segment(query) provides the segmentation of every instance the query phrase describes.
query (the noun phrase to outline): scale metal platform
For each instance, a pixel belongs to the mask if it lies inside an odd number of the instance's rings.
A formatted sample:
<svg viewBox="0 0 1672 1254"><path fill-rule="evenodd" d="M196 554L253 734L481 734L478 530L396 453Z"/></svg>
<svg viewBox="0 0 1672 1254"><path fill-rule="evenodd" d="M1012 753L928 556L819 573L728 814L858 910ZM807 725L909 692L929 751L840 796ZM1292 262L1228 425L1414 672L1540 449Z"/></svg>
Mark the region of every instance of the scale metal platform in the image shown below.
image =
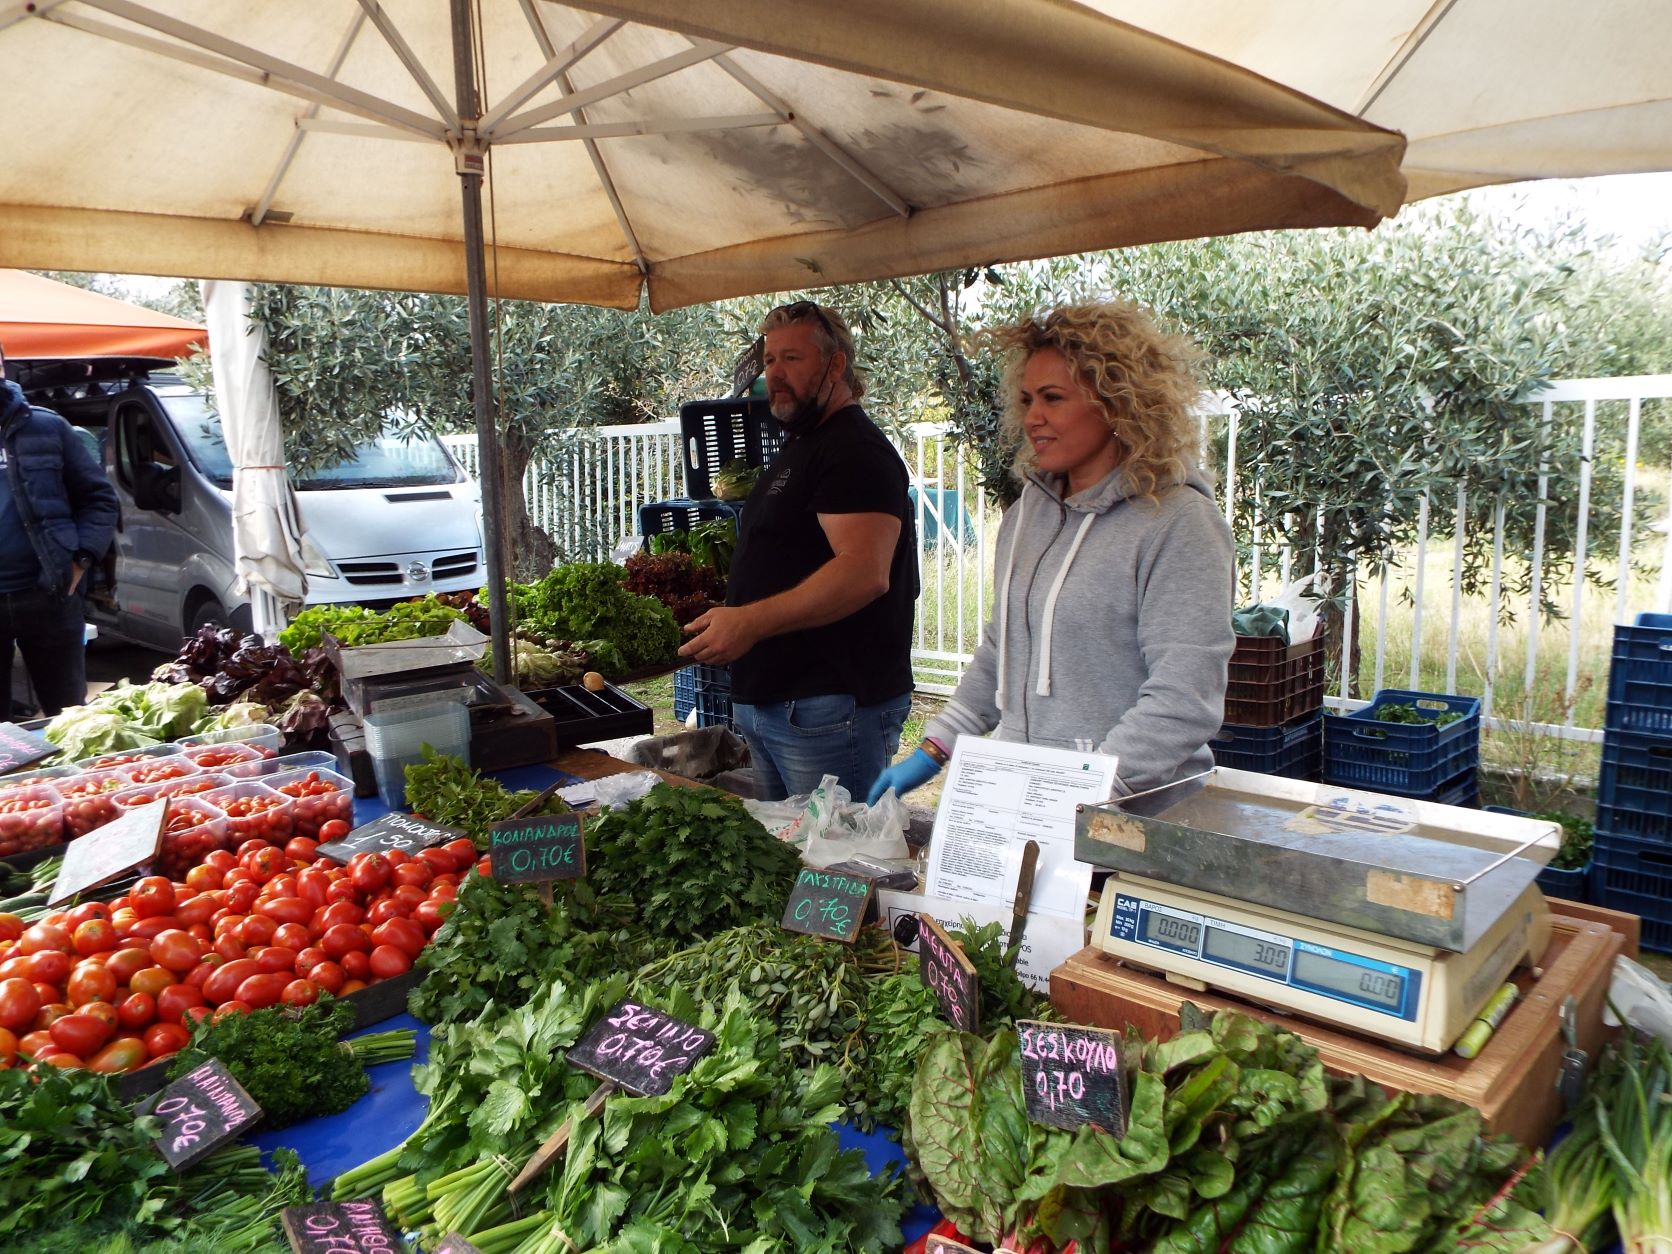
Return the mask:
<svg viewBox="0 0 1672 1254"><path fill-rule="evenodd" d="M1549 913L1533 880L1560 844L1558 825L1232 770L1217 769L1176 785L1080 810L1077 817L1077 857L1118 872L1105 885L1093 937L1096 946L1195 988L1212 986L1288 1011L1430 1052L1448 1049L1519 961L1538 961L1550 936Z"/></svg>

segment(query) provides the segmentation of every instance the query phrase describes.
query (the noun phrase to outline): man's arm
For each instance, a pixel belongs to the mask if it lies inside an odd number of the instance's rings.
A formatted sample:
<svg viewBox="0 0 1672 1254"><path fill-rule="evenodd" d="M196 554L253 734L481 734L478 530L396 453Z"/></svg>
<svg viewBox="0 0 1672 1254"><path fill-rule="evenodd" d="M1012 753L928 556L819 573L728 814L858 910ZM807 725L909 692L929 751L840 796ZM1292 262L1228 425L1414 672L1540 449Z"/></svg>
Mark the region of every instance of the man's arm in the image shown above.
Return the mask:
<svg viewBox="0 0 1672 1254"><path fill-rule="evenodd" d="M69 424L65 423L62 437L64 481L78 535L78 547L72 562L68 591L73 593L88 568L103 556L110 546L119 509L118 498L98 461L93 458Z"/></svg>
<svg viewBox="0 0 1672 1254"><path fill-rule="evenodd" d="M827 624L845 618L884 594L889 589L892 560L901 525L898 517L880 513L820 514L816 516L834 555L798 585L783 592L743 606L713 608L684 627L694 637L681 648L681 655L706 664L725 665L746 653L759 639Z"/></svg>

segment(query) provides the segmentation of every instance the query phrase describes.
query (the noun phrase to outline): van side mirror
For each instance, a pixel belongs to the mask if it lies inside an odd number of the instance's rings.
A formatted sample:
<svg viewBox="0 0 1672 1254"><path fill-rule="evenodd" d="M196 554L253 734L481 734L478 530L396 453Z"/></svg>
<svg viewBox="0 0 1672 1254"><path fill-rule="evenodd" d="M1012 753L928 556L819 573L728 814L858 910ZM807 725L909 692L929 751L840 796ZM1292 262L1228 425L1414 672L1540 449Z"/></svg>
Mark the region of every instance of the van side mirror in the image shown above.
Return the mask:
<svg viewBox="0 0 1672 1254"><path fill-rule="evenodd" d="M176 514L181 512L180 466L165 466L151 461L141 461L134 466L134 502L139 509Z"/></svg>

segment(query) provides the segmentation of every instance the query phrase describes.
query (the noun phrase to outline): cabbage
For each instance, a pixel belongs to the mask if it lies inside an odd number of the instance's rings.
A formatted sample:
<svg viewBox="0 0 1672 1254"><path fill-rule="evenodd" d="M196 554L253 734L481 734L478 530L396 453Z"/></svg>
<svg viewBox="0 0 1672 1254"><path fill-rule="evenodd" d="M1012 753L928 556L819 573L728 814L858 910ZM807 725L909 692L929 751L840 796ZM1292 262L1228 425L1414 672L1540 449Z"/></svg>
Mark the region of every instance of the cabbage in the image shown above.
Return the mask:
<svg viewBox="0 0 1672 1254"><path fill-rule="evenodd" d="M56 745L73 761L119 750L143 747L159 743L155 737L149 736L129 722L114 710L93 705L67 708L45 727L43 734Z"/></svg>
<svg viewBox="0 0 1672 1254"><path fill-rule="evenodd" d="M143 685L121 684L98 695L88 704L93 707L112 710L143 733L165 741L190 733L198 722L208 714L208 697L196 684L174 684L154 682Z"/></svg>
<svg viewBox="0 0 1672 1254"><path fill-rule="evenodd" d="M193 730L198 734L243 727L264 724L268 721L269 707L261 702L240 701L227 705L211 716L199 722Z"/></svg>

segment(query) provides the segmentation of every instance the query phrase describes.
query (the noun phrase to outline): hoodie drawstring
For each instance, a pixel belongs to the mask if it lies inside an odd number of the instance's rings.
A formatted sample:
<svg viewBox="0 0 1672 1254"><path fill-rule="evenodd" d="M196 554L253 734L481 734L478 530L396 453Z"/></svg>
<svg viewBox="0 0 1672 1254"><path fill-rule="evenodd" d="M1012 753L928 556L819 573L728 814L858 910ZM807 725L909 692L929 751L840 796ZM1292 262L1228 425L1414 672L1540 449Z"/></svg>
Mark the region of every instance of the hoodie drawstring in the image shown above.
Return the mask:
<svg viewBox="0 0 1672 1254"><path fill-rule="evenodd" d="M1040 696L1051 696L1051 662L1054 613L1058 597L1069 570L1097 515L1088 511L1084 516L1070 547L1051 585L1045 605L1041 627L1041 642L1038 678L1035 691Z"/></svg>
<svg viewBox="0 0 1672 1254"><path fill-rule="evenodd" d="M1010 589L1016 551L1020 543L1027 504L1027 491L1030 484L1025 483L1018 500L1016 524L1012 534L1012 543L1006 557L1003 575L997 588L998 612L997 668L994 701L996 709L1002 712L1004 708L1008 609Z"/></svg>

